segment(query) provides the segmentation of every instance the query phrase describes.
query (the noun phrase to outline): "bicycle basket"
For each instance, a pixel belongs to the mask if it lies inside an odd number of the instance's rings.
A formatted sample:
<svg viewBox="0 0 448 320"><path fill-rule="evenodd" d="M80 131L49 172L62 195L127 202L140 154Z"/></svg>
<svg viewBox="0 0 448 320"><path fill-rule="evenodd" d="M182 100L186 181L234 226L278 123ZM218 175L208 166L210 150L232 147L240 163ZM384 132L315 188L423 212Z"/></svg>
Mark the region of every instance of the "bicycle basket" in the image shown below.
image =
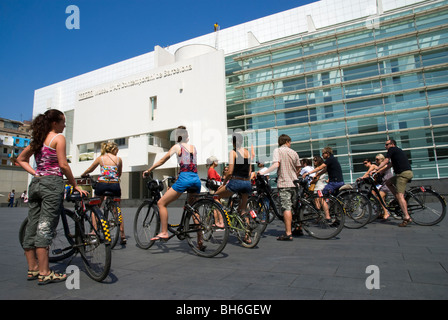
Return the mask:
<svg viewBox="0 0 448 320"><path fill-rule="evenodd" d="M149 191L154 192L159 192L163 191L164 187L163 183L159 180L152 180L147 182L147 187Z"/></svg>

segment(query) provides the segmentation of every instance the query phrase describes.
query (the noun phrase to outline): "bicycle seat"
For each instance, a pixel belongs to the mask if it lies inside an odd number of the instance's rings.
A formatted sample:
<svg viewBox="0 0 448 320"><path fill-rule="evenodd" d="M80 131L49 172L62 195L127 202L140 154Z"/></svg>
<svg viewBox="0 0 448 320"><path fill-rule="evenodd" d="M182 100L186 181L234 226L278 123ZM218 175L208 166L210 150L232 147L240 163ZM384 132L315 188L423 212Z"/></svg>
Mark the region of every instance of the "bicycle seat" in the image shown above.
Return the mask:
<svg viewBox="0 0 448 320"><path fill-rule="evenodd" d="M66 196L66 200L70 202L74 202L77 201L82 200L82 197L80 193L76 191L74 191L72 192L67 194Z"/></svg>
<svg viewBox="0 0 448 320"><path fill-rule="evenodd" d="M108 196L113 197L114 195L114 193L110 191L105 191L103 195L106 196Z"/></svg>
<svg viewBox="0 0 448 320"><path fill-rule="evenodd" d="M348 190L352 190L354 189L352 185L348 184L345 184L339 188L339 191Z"/></svg>

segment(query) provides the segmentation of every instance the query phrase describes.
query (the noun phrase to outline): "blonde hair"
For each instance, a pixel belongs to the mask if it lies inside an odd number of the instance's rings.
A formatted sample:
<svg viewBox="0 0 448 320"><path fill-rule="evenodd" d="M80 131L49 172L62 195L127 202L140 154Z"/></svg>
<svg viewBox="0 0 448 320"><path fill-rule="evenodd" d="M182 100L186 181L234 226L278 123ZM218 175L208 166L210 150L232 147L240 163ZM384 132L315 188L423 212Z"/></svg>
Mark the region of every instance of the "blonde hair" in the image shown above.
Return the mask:
<svg viewBox="0 0 448 320"><path fill-rule="evenodd" d="M381 160L380 159L381 163L385 158L386 157L382 154L378 154L374 157L376 158L380 158Z"/></svg>
<svg viewBox="0 0 448 320"><path fill-rule="evenodd" d="M118 149L118 145L114 142L103 142L101 145L101 155L103 155L107 153L111 153L116 149Z"/></svg>

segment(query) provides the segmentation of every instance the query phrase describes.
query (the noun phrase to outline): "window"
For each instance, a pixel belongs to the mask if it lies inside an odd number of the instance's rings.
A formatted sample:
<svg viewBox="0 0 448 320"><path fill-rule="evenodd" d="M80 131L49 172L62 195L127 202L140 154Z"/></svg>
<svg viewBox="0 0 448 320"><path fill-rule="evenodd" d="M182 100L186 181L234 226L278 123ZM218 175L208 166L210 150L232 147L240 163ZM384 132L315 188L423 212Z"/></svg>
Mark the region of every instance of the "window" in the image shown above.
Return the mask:
<svg viewBox="0 0 448 320"><path fill-rule="evenodd" d="M154 97L150 97L150 101L151 115L151 119L152 121L156 119L155 118L157 107L157 96L152 96Z"/></svg>

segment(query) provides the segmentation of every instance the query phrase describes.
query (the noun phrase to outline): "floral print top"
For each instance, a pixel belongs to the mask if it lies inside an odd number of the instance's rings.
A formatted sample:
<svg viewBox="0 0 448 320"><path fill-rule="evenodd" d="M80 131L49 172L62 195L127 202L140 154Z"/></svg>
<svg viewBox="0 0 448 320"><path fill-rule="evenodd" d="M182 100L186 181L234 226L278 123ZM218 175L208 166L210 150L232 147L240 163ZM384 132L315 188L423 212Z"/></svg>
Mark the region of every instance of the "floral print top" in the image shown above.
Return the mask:
<svg viewBox="0 0 448 320"><path fill-rule="evenodd" d="M180 169L180 172L193 172L197 173L197 152L195 147L194 146L194 151L195 152L191 153L185 147L180 144L181 150L181 154L178 158L179 165Z"/></svg>
<svg viewBox="0 0 448 320"><path fill-rule="evenodd" d="M97 181L100 182L111 182L111 181L115 182L119 182L118 167L119 166L113 165L107 165L101 164L100 167L100 176Z"/></svg>

